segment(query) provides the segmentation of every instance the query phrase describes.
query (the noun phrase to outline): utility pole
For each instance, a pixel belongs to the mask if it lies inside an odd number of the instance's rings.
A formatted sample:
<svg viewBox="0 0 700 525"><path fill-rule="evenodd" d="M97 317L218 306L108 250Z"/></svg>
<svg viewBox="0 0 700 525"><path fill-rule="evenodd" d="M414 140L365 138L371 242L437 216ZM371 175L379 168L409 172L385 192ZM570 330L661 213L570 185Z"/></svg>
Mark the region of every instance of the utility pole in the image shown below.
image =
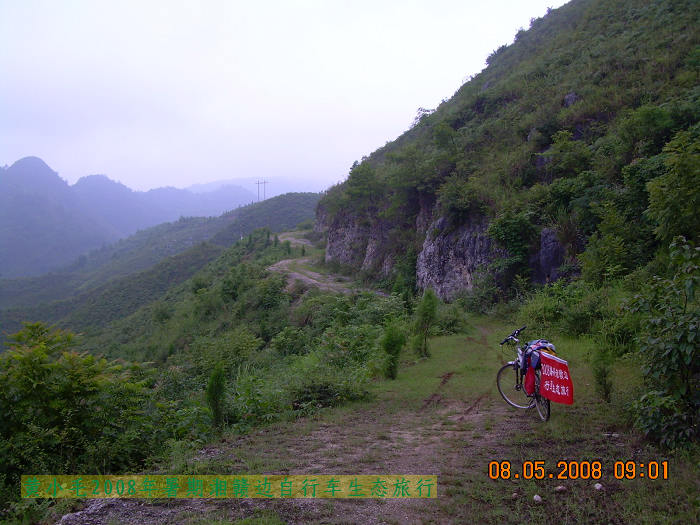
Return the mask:
<svg viewBox="0 0 700 525"><path fill-rule="evenodd" d="M257 199L259 203L260 201L260 185L264 186L263 187L263 200L267 199L266 198L266 185L270 182L263 180L259 180L255 183L257 186Z"/></svg>

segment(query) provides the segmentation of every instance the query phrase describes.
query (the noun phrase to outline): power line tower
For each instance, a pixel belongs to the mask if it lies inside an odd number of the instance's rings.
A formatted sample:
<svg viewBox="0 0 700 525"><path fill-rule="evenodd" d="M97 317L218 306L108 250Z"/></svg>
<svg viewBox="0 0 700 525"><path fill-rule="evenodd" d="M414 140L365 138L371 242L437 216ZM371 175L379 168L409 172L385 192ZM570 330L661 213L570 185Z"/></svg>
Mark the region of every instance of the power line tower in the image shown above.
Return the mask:
<svg viewBox="0 0 700 525"><path fill-rule="evenodd" d="M254 183L257 185L257 199L259 203L260 201L260 187L262 184L263 188L263 200L267 199L266 198L266 185L270 182L263 180L259 180Z"/></svg>

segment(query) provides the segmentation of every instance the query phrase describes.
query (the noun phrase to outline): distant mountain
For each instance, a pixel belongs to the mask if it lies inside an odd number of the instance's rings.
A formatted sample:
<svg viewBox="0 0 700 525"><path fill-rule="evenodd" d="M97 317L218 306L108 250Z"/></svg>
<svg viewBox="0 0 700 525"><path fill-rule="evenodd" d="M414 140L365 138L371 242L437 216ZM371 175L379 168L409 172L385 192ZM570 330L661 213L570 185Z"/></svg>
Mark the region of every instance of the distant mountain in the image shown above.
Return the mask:
<svg viewBox="0 0 700 525"><path fill-rule="evenodd" d="M82 178L71 187L42 160L36 157L25 157L8 168L0 168L0 277L13 277L37 275L62 267L76 259L79 255L108 244L139 230L186 216L216 216L255 200L253 193L239 186L228 185L214 191L199 193L173 188L161 188L145 192L137 192L103 175L93 175Z"/></svg>
<svg viewBox="0 0 700 525"><path fill-rule="evenodd" d="M257 199L258 188L256 184L257 181L267 181L266 186L260 185L260 199L264 197L269 198L287 193L304 192L314 192L316 193L324 191L330 187L332 183L321 181L303 176L295 177L290 177L274 176L272 177L251 177L219 180L207 183L191 185L185 189L194 193L218 192L227 186L234 185L238 187L250 188L250 191L255 194L256 201ZM336 182L340 182L340 176Z"/></svg>
<svg viewBox="0 0 700 525"><path fill-rule="evenodd" d="M84 308L87 300L96 309L108 295L103 290L126 290L139 273L153 274L152 269L166 260L185 262L188 276L211 258L196 253L198 247L212 256L258 228L266 227L273 232L287 230L312 217L321 194L309 193L291 193L239 208L216 218L185 218L146 229L110 245L81 256L71 264L47 275L10 279L0 279L0 331L10 333L21 327L20 321L40 319L51 322L66 320L73 310ZM187 252L191 254L183 258L172 257ZM128 302L136 301L129 292ZM202 242L209 242L208 247L202 247ZM99 302L93 303L95 297L100 297Z"/></svg>
<svg viewBox="0 0 700 525"><path fill-rule="evenodd" d="M84 209L79 199L64 180L41 160L35 157L29 157L18 161L10 167L0 171L0 276L9 277L43 273L70 262L79 254L117 239L120 235L97 216Z"/></svg>

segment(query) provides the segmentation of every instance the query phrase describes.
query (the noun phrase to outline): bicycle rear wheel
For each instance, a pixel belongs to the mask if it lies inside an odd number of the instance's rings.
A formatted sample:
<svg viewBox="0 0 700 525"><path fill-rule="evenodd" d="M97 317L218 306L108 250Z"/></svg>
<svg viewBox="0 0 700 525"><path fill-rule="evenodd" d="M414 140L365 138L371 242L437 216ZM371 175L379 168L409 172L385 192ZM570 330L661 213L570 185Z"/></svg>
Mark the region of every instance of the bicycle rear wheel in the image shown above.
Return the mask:
<svg viewBox="0 0 700 525"><path fill-rule="evenodd" d="M540 417L543 421L548 421L550 417L550 400L540 395L540 383L541 375L539 370L537 370L535 378L536 382L535 399L535 404L538 413Z"/></svg>
<svg viewBox="0 0 700 525"><path fill-rule="evenodd" d="M518 382L517 377L518 371L513 364L506 364L497 372L497 387L504 400L509 404L515 407L524 409L531 408L534 404L534 398L528 397L523 387L522 382Z"/></svg>

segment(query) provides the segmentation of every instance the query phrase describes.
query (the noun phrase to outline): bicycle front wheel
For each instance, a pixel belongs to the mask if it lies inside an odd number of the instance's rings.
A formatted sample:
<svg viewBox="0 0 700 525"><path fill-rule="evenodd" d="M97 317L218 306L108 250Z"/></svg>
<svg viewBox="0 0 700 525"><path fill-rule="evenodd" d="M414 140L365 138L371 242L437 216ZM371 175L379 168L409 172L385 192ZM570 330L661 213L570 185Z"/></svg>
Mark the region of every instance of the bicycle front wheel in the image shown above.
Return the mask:
<svg viewBox="0 0 700 525"><path fill-rule="evenodd" d="M541 377L539 369L537 370L535 378L536 382L535 399L535 404L538 413L540 417L543 421L548 421L550 417L550 400L544 397L540 393L540 381Z"/></svg>
<svg viewBox="0 0 700 525"><path fill-rule="evenodd" d="M524 389L521 381L518 381L517 375L519 371L513 364L506 364L497 372L497 387L504 400L509 404L517 408L527 409L532 407L534 403L533 397L528 397Z"/></svg>

